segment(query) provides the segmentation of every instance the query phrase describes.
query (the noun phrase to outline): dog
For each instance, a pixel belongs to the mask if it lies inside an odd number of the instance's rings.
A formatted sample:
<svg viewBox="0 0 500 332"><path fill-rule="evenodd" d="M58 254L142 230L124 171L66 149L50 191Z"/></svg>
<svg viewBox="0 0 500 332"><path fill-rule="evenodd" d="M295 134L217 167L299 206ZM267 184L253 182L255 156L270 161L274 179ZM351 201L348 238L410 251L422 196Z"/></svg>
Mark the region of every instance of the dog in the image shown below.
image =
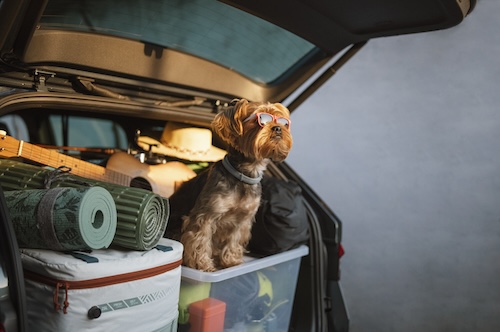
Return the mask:
<svg viewBox="0 0 500 332"><path fill-rule="evenodd" d="M183 264L189 267L209 272L241 264L251 235L251 228L261 200L261 180L264 172L270 162L282 162L288 155L292 147L290 111L280 103L260 102L250 102L244 99L236 99L226 109L216 115L212 123L213 130L227 145L227 155L221 160L216 162L192 179L184 183L169 199L171 212L165 237L179 238L184 246Z"/></svg>

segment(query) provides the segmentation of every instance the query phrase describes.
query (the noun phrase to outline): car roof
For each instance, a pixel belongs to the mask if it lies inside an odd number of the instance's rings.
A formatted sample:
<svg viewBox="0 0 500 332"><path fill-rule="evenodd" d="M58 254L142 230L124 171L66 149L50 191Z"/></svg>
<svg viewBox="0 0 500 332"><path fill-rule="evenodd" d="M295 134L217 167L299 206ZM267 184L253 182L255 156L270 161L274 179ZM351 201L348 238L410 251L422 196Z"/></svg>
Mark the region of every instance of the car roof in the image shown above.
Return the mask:
<svg viewBox="0 0 500 332"><path fill-rule="evenodd" d="M126 84L144 83L144 87L161 87L171 92L210 96L221 99L240 98L259 100L282 101L291 95L312 77L329 65L334 58L351 53L370 39L389 36L443 29L458 25L475 5L475 0L374 0L326 1L322 0L226 1L197 0L185 1L78 1L64 0L36 1L3 0L0 9L0 49L4 68L22 68L28 71L45 71L60 77L84 77L103 82L119 79Z"/></svg>

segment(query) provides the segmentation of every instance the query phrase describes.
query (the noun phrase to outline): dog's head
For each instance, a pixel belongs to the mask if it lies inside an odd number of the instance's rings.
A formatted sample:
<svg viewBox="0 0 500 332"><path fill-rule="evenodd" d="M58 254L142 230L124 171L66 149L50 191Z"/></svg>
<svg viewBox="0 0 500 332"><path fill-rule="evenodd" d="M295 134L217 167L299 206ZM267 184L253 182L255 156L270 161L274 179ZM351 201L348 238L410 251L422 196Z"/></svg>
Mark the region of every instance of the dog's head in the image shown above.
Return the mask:
<svg viewBox="0 0 500 332"><path fill-rule="evenodd" d="M249 102L243 99L233 101L232 105L217 115L212 123L215 132L219 136L228 144L248 157L260 160L265 159L270 159L277 162L283 161L287 157L292 146L292 137L290 131L290 111L280 103L258 102Z"/></svg>

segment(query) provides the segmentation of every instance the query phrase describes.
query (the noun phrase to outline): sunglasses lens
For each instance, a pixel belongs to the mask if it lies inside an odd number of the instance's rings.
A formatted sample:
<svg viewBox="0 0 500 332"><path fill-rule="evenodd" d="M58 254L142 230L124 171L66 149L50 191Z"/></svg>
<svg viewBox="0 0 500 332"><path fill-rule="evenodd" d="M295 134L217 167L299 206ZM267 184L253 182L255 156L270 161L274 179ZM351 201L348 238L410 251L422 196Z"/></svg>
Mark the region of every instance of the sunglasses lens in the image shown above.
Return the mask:
<svg viewBox="0 0 500 332"><path fill-rule="evenodd" d="M273 116L269 114L264 113L260 113L259 116L259 121L261 125L266 125L268 123L273 121Z"/></svg>
<svg viewBox="0 0 500 332"><path fill-rule="evenodd" d="M289 127L289 123L290 124L288 119L284 118L277 118L276 122L279 124L283 125L287 127Z"/></svg>

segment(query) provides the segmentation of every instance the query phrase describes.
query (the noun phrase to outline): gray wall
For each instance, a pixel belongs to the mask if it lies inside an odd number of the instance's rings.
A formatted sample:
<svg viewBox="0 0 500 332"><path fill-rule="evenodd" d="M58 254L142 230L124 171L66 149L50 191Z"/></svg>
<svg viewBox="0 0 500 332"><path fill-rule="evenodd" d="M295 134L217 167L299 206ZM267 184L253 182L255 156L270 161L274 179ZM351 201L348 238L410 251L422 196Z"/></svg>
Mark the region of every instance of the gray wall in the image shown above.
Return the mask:
<svg viewBox="0 0 500 332"><path fill-rule="evenodd" d="M462 25L448 30L409 36L387 38L371 41L320 90L292 115L295 143L288 161L310 184L343 221L343 244L347 252L341 263L343 288L351 319L351 331L427 331L500 331L500 11L500 0L482 0Z"/></svg>

